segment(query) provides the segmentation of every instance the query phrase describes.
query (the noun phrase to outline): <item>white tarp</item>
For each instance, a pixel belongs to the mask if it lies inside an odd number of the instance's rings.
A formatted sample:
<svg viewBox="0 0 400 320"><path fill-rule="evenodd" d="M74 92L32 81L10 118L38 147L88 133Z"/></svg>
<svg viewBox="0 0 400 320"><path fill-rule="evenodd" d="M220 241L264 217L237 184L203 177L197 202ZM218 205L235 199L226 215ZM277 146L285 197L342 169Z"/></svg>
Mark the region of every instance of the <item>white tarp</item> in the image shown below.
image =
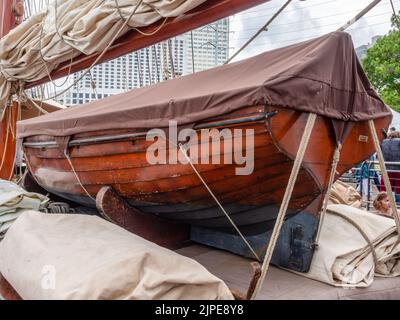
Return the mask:
<svg viewBox="0 0 400 320"><path fill-rule="evenodd" d="M68 61L82 53L86 55L102 52L111 41L137 6L141 0L53 0L49 6L48 10L36 14L14 29L5 37L0 40L0 116L11 91L12 83L20 80L30 82L40 79L46 76L62 62ZM177 17L205 2L207 0L143 0L129 21L129 26L124 27L118 36L122 36L131 28L138 28L150 25L159 20L169 17Z"/></svg>
<svg viewBox="0 0 400 320"><path fill-rule="evenodd" d="M17 218L23 212L27 210L42 210L44 206L48 201L49 199L42 195L28 192L23 189L16 184L9 181L3 180L0 179L0 239L3 238L5 233L11 225Z"/></svg>
<svg viewBox="0 0 400 320"><path fill-rule="evenodd" d="M234 299L225 283L213 275L197 262L150 242L98 217L77 214L71 215L54 214L50 215L29 211L21 215L11 227L0 245L0 272L23 299L228 299Z"/></svg>
<svg viewBox="0 0 400 320"><path fill-rule="evenodd" d="M400 275L400 245L394 219L388 218L346 205L329 205L327 213L323 223L319 245L315 252L309 273L301 274L307 277L341 287L367 287L371 285L375 276L392 277ZM375 266L371 248L358 230L349 222L333 212L337 212L349 218L361 227L374 246L378 261L377 265Z"/></svg>
<svg viewBox="0 0 400 320"><path fill-rule="evenodd" d="M332 186L329 201L330 204L343 204L358 208L362 207L361 206L361 196L354 187L339 180L337 180Z"/></svg>

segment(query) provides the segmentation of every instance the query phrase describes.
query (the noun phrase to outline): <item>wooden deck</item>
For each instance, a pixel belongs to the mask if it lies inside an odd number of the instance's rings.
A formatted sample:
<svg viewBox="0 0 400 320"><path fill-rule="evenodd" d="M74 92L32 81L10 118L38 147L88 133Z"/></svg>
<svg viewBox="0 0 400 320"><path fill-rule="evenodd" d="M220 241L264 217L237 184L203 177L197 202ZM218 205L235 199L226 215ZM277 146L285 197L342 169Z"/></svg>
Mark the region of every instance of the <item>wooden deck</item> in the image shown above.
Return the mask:
<svg viewBox="0 0 400 320"><path fill-rule="evenodd" d="M373 300L382 299L400 299L400 277L394 278L384 278L376 277L372 285L368 288L347 289L337 288L321 282L315 281L287 271L271 266L266 277L266 279L258 299L275 300L283 299L293 300L302 299L313 300L318 299L331 300L354 299L369 299ZM242 292L246 292L250 280L251 274L250 260L241 257L227 252L195 244L184 248L177 250L178 253L194 259L200 263L212 273L225 281L230 288L238 290Z"/></svg>

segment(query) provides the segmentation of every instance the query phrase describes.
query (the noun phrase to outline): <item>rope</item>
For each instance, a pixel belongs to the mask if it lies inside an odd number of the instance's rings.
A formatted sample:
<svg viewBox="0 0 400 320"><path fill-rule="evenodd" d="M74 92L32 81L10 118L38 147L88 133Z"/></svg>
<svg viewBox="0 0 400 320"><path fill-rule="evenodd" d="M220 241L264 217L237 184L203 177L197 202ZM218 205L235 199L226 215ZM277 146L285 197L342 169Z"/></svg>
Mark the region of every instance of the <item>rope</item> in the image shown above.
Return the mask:
<svg viewBox="0 0 400 320"><path fill-rule="evenodd" d="M267 23L262 26L244 45L227 60L226 60L224 64L228 64L231 61L241 52L259 36L262 32L267 31L267 28L279 15L290 3L293 0L288 0L284 5L280 7L278 11L267 21Z"/></svg>
<svg viewBox="0 0 400 320"><path fill-rule="evenodd" d="M153 83L152 74L150 68L150 61L149 52L149 48L145 48L146 56L146 67L148 75L148 77L150 85Z"/></svg>
<svg viewBox="0 0 400 320"><path fill-rule="evenodd" d="M398 28L400 29L400 20L399 22L398 18L394 5L392 0L390 0L391 7L393 12L394 17L394 21Z"/></svg>
<svg viewBox="0 0 400 320"><path fill-rule="evenodd" d="M374 0L366 7L355 16L344 24L343 26L336 30L337 31L341 31L341 32L345 30L356 22L366 14L379 3L382 1L380 0Z"/></svg>
<svg viewBox="0 0 400 320"><path fill-rule="evenodd" d="M186 151L181 143L179 143L179 148L190 165L202 183L213 198L227 218L241 238L246 245L256 258L259 262L261 260L252 247L241 232L235 223L224 208L215 195L204 180L192 162Z"/></svg>
<svg viewBox="0 0 400 320"><path fill-rule="evenodd" d="M339 143L336 148L333 157L331 168L330 176L328 184L327 191L325 195L323 209L320 216L319 224L317 234L315 240L315 245L318 245L321 231L324 219L326 214L329 198L331 194L331 191L333 183L336 173L337 166L340 159L340 152L342 147L343 146Z"/></svg>
<svg viewBox="0 0 400 320"><path fill-rule="evenodd" d="M160 25L153 31L149 33L146 33L137 28L132 28L129 24L129 22L138 9L142 3L150 7L156 11L161 15L157 8L147 3L143 3L144 0L140 0L126 21L123 17L121 10L117 0L115 0L116 6L121 18L124 23L110 42L109 44L101 53L87 70L83 72L81 76L68 87L60 92L53 95L44 99L45 100L55 99L63 94L68 91L85 77L88 72L94 67L108 50L114 42L118 37L120 33L126 26L132 29L145 36L151 36L159 32L164 26L168 19L167 16ZM53 80L49 71L46 64L46 72L50 80L55 87L61 87L67 82L67 78L62 85L57 86ZM71 58L68 74L68 78L71 71L72 66L73 56ZM66 42L65 41L58 31L58 26L56 26L56 30L62 41ZM45 63L44 57L42 57L43 62ZM40 53L41 55L41 48ZM41 45L41 39L40 42Z"/></svg>
<svg viewBox="0 0 400 320"><path fill-rule="evenodd" d="M42 23L41 30L39 38L39 50L38 50L41 60L43 63L47 74L53 86L55 92L57 87L59 88L64 86L67 82L71 74L72 66L74 55L74 50L72 47L71 51L71 55L69 67L68 72L66 78L62 84L58 85L52 78L46 61L42 53L42 48L43 50L42 43L44 27L44 23ZM55 8L55 19L54 23L57 35L59 36L60 40L66 44L66 45L70 45L65 40L61 33L60 34L59 28L57 23L58 13L58 0L56 0L54 8ZM46 11L46 15L50 14L49 13L49 1L47 1Z"/></svg>
<svg viewBox="0 0 400 320"><path fill-rule="evenodd" d="M30 100L34 107L36 107L39 111L40 112L43 114L48 114L49 112L44 109L40 106L32 99L27 95L26 94L25 92L24 95L28 100ZM41 102L42 104L42 101Z"/></svg>
<svg viewBox="0 0 400 320"><path fill-rule="evenodd" d="M162 49L163 67L163 80L168 80L169 78L169 74L168 61L166 45L166 44L165 40L161 45L162 45Z"/></svg>
<svg viewBox="0 0 400 320"><path fill-rule="evenodd" d="M304 156L314 125L316 118L316 114L310 113L308 117L306 125L304 130L293 166L285 192L277 218L271 236L265 255L262 265L261 271L261 275L258 281L257 281L255 289L250 299L255 299L259 292L261 288L268 270L269 266L272 256L284 219L290 200L293 190Z"/></svg>
<svg viewBox="0 0 400 320"><path fill-rule="evenodd" d="M378 260L376 251L374 246L372 242L368 237L368 236L356 222L347 216L337 211L330 209L327 212L338 216L345 220L355 227L360 233L366 241L371 250L371 254L372 254L375 266L377 265L379 261Z"/></svg>
<svg viewBox="0 0 400 320"><path fill-rule="evenodd" d="M368 121L375 148L381 169L383 179L387 194L388 194L392 210L392 214L396 223L397 230L400 241L400 218L397 212L396 202L395 201L387 171L380 144L376 131L373 119Z"/></svg>
<svg viewBox="0 0 400 320"><path fill-rule="evenodd" d="M88 197L94 201L96 201L96 199L92 197L85 187L84 186L81 181L77 173L76 172L71 160L68 154L67 150L65 150L64 153L64 155L68 162L79 184L82 189L86 194Z"/></svg>
<svg viewBox="0 0 400 320"><path fill-rule="evenodd" d="M25 148L22 144L22 150L26 161L25 162L28 168L28 171L32 172L31 173L31 175L33 179L37 184L37 185L42 186L39 182L34 173L34 171L33 171L27 156L27 154L25 150Z"/></svg>
<svg viewBox="0 0 400 320"><path fill-rule="evenodd" d="M160 77L159 62L158 58L157 47L153 45L152 47L153 59L155 61L156 71L156 78L157 82L160 82Z"/></svg>
<svg viewBox="0 0 400 320"><path fill-rule="evenodd" d="M172 74L172 78L176 78L176 74L175 69L173 56L172 47L172 42L170 38L167 42L168 52L169 57L169 61L171 68Z"/></svg>
<svg viewBox="0 0 400 320"><path fill-rule="evenodd" d="M122 21L126 22L127 22L127 26L128 27L131 29L132 29L145 36L151 36L155 34L159 31L160 31L168 19L168 17L165 17L165 18L161 25L158 27L153 31L149 33L146 33L135 27L134 27L129 24L129 20L131 19L131 15L127 20L127 21L125 19L123 16L118 0L114 0L119 14ZM161 16L162 16L162 14L158 8L150 3L148 3L144 2L143 5L145 5L149 7L156 12Z"/></svg>
<svg viewBox="0 0 400 320"><path fill-rule="evenodd" d="M159 32L164 26L168 19L168 17L165 17L165 18L159 27L157 27L154 31L147 33L144 32L137 28L134 28L134 30L141 34L145 36L151 36Z"/></svg>

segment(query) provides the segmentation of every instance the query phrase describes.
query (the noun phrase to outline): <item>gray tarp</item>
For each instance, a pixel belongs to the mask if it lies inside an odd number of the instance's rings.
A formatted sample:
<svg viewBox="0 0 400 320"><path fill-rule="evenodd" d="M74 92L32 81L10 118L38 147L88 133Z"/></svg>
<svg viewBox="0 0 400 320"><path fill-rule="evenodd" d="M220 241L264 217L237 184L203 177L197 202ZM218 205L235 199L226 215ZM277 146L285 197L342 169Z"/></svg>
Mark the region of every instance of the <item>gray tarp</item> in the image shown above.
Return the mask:
<svg viewBox="0 0 400 320"><path fill-rule="evenodd" d="M301 275L339 287L367 287L371 285L375 276L390 277L400 276L400 245L397 230L394 219L382 216L349 206L336 204L328 206L327 214L322 225L321 235L318 247L314 254L309 273L301 273ZM370 246L353 224L339 216L333 213L337 212L350 219L360 227L373 245L377 258L377 264L375 265Z"/></svg>
<svg viewBox="0 0 400 320"><path fill-rule="evenodd" d="M16 184L12 182L0 179L0 239L2 239L9 228L20 215L24 212L28 210L42 210L49 200L48 198L42 195L35 193L28 192L23 189Z"/></svg>
<svg viewBox="0 0 400 320"><path fill-rule="evenodd" d="M11 227L5 238L0 244L0 272L23 299L152 299L234 299L224 282L210 273L197 262L150 242L98 217L76 214L71 215L53 214L46 214L30 211L21 215Z"/></svg>

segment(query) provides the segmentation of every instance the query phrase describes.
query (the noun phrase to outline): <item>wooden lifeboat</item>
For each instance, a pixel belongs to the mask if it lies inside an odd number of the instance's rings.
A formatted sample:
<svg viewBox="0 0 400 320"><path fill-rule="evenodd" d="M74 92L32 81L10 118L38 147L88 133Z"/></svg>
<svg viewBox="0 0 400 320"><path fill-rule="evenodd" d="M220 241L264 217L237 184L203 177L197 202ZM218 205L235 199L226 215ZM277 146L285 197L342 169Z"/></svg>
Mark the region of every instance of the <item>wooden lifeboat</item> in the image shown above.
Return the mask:
<svg viewBox="0 0 400 320"><path fill-rule="evenodd" d="M301 212L309 213L317 220L324 196L328 186L333 156L338 143L342 145L341 156L334 179L375 152L368 122L373 119L378 137L382 139L381 129L386 129L391 121L392 114L373 90L356 57L350 36L339 32L269 52L235 63L135 90L81 106L70 108L18 123L18 136L22 139L28 167L39 184L50 192L85 205L95 206L95 198L102 186L110 186L133 207L145 214L202 227L233 231L232 225L211 195L210 190L244 234L258 234L272 227L277 216L309 114L314 113L317 117L289 205L288 216ZM186 127L194 130L196 139L189 141L198 153L190 155L195 164L168 161L150 164L146 155L153 142L146 139L147 132L155 128L167 129L170 120L176 120L181 131ZM227 135L210 143L199 137L206 128ZM224 160L236 158L238 152L243 155L254 154L246 163ZM177 145L169 144L165 146L168 155L181 155ZM239 175L236 168L248 165L252 167L251 174ZM238 139L236 132L245 133ZM220 158L217 162L211 161L214 157ZM247 145L252 139L255 144Z"/></svg>
<svg viewBox="0 0 400 320"><path fill-rule="evenodd" d="M74 135L68 143L72 167L58 147L53 137L42 135L25 138L24 148L30 170L39 184L48 191L84 205L95 206L94 201L86 193L85 188L94 199L102 186L111 186L133 206L141 211L171 220L207 227L231 230L230 224L189 164L166 164L148 165L145 152L152 142L146 140L146 132L135 130L108 130ZM196 168L235 222L244 232L253 233L264 231L273 225L288 181L293 162L308 114L284 108L271 106L250 106L222 116L200 122L195 125L198 136L202 128L229 129L233 138L227 143L241 144L245 153L245 136L239 141L234 141L234 130L253 129L254 145L254 172L249 175L235 175L237 164L223 164L225 140L210 146L205 154L200 154ZM303 211L317 216L327 187L335 145L334 133L329 119L318 116L289 206L289 215ZM343 143L342 155L338 167L337 177L375 152L373 145L360 137L371 137L367 121L356 123ZM387 128L390 123L390 116L374 120L378 136L382 138L381 128ZM204 164L204 158L211 158L216 155L221 157L221 164ZM178 155L179 151L176 147L171 151ZM80 182L76 179L75 172L79 177Z"/></svg>
<svg viewBox="0 0 400 320"><path fill-rule="evenodd" d="M4 179L11 180L14 174L15 156L16 152L15 148L16 138L16 124L17 120L27 120L41 115L45 113L49 113L57 111L65 107L53 101L49 103L31 100L31 101L28 100L23 102L20 107L16 101L6 109L2 119L0 121L0 179Z"/></svg>

